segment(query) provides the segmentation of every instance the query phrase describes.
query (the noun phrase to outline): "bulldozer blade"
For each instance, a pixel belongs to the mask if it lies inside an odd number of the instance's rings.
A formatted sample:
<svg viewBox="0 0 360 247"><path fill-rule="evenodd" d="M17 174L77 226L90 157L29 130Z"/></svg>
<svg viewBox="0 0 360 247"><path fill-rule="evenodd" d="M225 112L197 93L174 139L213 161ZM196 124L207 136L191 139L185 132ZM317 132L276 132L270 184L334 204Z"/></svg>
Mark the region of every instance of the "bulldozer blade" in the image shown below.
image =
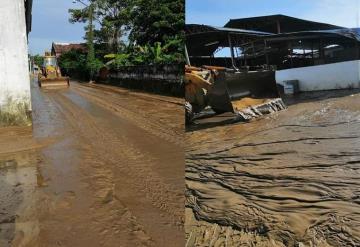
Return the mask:
<svg viewBox="0 0 360 247"><path fill-rule="evenodd" d="M243 72L231 72L223 71L214 82L211 92L209 94L209 104L215 112L219 113L224 112L229 112L238 113L243 108L245 108L265 104L270 99L280 98L277 88L274 71L265 71Z"/></svg>
<svg viewBox="0 0 360 247"><path fill-rule="evenodd" d="M65 88L69 87L70 83L69 82L69 78L67 77L60 77L58 78L52 78L54 79L46 78L41 78L39 81L39 86L44 89L56 89Z"/></svg>

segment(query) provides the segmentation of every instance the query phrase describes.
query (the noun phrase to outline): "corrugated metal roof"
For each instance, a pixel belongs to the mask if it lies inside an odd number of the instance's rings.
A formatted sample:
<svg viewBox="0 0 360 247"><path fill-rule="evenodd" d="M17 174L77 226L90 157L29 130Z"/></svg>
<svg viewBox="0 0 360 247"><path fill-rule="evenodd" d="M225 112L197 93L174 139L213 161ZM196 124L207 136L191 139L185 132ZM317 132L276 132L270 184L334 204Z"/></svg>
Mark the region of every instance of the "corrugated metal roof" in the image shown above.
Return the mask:
<svg viewBox="0 0 360 247"><path fill-rule="evenodd" d="M186 24L185 27L185 33L187 36L190 35L198 35L204 33L213 32L217 32L234 33L248 35L269 35L273 33L270 33L258 31L249 30L233 28L221 27L212 26L208 25L196 24Z"/></svg>
<svg viewBox="0 0 360 247"><path fill-rule="evenodd" d="M225 46L225 47L229 45L229 41L228 37L230 33L232 38L239 40L255 40L260 37L271 35L273 34L269 33L249 30L217 27L207 25L191 24L185 25L186 43L188 50L190 56L206 56L210 55L219 47Z"/></svg>
<svg viewBox="0 0 360 247"><path fill-rule="evenodd" d="M302 24L306 23L310 25L309 30L303 31L292 30L289 32L277 34L267 32L250 30L225 27L216 27L207 25L193 24L187 24L185 27L186 39L186 43L188 50L190 56L210 56L219 47L225 47L229 45L229 33L233 39L244 44L258 40L282 40L295 38L306 36L306 38L314 37L317 38L333 36L340 36L356 40L360 42L360 28L339 28L333 25L308 21L281 15L276 15L274 16L267 16L267 18L285 18L282 20L290 20L294 21L294 19ZM317 30L311 30L318 25L323 25L329 29ZM254 19L259 20L259 18L264 21L264 17L254 17ZM244 18L248 20L253 18ZM328 28L332 27L332 29Z"/></svg>
<svg viewBox="0 0 360 247"><path fill-rule="evenodd" d="M279 14L273 15L253 17L246 18L232 19L225 25L225 27L246 29L267 32L274 33L278 33L277 24L280 23L280 33L295 32L301 31L320 30L325 30L340 29L345 27L343 27L330 24L306 20L284 15Z"/></svg>
<svg viewBox="0 0 360 247"><path fill-rule="evenodd" d="M317 35L320 37L324 35L329 35L333 36L333 35L345 37L347 38L356 40L360 42L360 28L341 28L343 29L323 30L303 31L297 32L293 32L278 34L271 35L266 38L267 39L281 39L281 37L291 37L293 36L295 38L299 36L313 35Z"/></svg>

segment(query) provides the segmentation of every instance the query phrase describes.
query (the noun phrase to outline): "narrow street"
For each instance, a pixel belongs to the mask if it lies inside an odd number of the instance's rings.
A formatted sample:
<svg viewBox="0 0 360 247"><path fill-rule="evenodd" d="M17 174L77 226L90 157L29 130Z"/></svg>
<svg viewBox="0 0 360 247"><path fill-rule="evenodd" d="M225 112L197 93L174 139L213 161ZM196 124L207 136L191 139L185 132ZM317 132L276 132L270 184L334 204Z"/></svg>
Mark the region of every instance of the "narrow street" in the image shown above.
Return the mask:
<svg viewBox="0 0 360 247"><path fill-rule="evenodd" d="M183 228L184 216L184 185L183 108L181 99L134 92L110 86L98 85L86 85L72 82L69 89L57 91L41 91L34 82L32 88L33 129L14 127L0 130L0 187L5 188L0 191L0 246L80 246L184 246L184 232Z"/></svg>

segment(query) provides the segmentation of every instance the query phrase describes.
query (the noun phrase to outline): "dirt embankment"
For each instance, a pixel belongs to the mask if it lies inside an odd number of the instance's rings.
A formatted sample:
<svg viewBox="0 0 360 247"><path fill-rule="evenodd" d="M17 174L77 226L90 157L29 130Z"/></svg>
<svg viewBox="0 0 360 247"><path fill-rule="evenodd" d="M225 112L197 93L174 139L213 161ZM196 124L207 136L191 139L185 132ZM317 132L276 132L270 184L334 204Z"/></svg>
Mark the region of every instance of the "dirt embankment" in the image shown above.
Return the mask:
<svg viewBox="0 0 360 247"><path fill-rule="evenodd" d="M0 140L0 181L7 181L0 191L1 205L5 205L0 212L0 246L184 246L183 214L184 200L183 130L183 109L179 104L164 101L164 97L153 95L136 95L126 90L118 93L116 88L107 90L79 85L72 82L70 89L54 91L40 91L35 85L32 89L34 130L9 136L4 143Z"/></svg>
<svg viewBox="0 0 360 247"><path fill-rule="evenodd" d="M186 133L186 141L189 145L186 149L186 205L187 209L186 228L188 246L206 246L210 244L217 246L276 246L360 246L360 172L360 93L353 91L335 91L310 95L287 101L290 105L288 109L249 123L228 125L194 131Z"/></svg>

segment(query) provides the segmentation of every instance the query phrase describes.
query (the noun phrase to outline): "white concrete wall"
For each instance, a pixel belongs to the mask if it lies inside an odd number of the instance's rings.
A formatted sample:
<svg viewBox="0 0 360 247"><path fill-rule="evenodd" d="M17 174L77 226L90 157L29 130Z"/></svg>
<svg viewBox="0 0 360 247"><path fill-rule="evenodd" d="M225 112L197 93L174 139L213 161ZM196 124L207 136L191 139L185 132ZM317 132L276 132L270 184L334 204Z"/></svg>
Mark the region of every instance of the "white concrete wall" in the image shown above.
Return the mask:
<svg viewBox="0 0 360 247"><path fill-rule="evenodd" d="M31 108L30 99L30 81L28 67L28 53L26 27L25 16L25 11L24 0L1 0L0 7L0 111L4 112L11 103L18 102L26 104ZM9 97L13 99L10 103Z"/></svg>
<svg viewBox="0 0 360 247"><path fill-rule="evenodd" d="M276 71L276 83L283 85L283 82L289 80L299 80L299 85L300 91L308 91L329 90L333 89L356 88L360 88L360 60L356 60L354 61L350 61L330 64L313 66L300 68L289 69Z"/></svg>

